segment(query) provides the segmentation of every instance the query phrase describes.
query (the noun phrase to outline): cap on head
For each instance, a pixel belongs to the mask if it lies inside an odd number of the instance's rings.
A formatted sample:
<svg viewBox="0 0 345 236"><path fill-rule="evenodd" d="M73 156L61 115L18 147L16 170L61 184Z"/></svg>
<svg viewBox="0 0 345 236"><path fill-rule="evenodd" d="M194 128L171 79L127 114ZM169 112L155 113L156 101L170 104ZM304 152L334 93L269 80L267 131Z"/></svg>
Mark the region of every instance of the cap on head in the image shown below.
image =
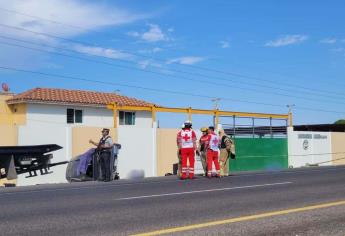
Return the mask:
<svg viewBox="0 0 345 236"><path fill-rule="evenodd" d="M208 128L207 127L203 127L199 130L201 130L201 132L207 132Z"/></svg>
<svg viewBox="0 0 345 236"><path fill-rule="evenodd" d="M190 120L186 120L184 123L185 128L191 128L192 126L192 122Z"/></svg>

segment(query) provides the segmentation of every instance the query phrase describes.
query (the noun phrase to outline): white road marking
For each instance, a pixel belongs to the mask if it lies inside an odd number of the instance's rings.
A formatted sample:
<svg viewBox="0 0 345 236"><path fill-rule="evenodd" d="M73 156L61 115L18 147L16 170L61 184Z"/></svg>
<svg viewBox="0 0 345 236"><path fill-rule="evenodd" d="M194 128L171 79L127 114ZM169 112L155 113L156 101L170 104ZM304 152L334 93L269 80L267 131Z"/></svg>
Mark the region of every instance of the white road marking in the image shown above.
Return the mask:
<svg viewBox="0 0 345 236"><path fill-rule="evenodd" d="M240 189L253 188L270 186L283 185L292 184L292 182L282 182L278 183L273 183L257 185L242 186L225 188L212 189L200 190L184 192L179 192L162 194L150 195L139 196L122 198L115 199L116 201L127 200L139 199L148 198L160 197L167 196L181 195L188 194L200 193L209 192L223 191L230 190Z"/></svg>

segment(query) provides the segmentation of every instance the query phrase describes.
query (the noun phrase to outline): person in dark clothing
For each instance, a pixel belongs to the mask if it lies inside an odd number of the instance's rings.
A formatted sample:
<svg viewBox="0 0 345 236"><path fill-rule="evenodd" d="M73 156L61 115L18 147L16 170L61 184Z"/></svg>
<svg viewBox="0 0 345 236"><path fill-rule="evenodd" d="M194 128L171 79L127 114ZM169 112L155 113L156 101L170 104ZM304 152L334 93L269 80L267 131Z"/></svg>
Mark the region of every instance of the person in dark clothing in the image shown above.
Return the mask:
<svg viewBox="0 0 345 236"><path fill-rule="evenodd" d="M111 180L110 165L111 154L111 150L113 145L113 142L111 136L109 136L109 129L104 128L102 131L102 136L99 142L97 143L92 140L88 141L92 144L96 146L100 156L100 164L102 176L101 180L107 182Z"/></svg>

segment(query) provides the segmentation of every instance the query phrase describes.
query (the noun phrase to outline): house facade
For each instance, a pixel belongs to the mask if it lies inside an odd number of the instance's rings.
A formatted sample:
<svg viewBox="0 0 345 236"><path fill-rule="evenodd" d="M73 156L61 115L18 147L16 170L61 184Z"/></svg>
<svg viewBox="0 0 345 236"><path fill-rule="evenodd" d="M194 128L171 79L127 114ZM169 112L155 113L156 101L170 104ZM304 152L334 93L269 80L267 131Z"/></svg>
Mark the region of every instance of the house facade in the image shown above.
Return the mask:
<svg viewBox="0 0 345 236"><path fill-rule="evenodd" d="M9 119L6 123L12 123L18 125L25 125L30 126L45 123L63 125L67 127L80 126L103 127L114 127L113 112L105 107L111 103L116 103L122 106L138 106L149 107L155 104L140 100L112 93L106 93L87 91L59 89L36 88L17 95L6 95L6 101L8 114L13 116L12 121ZM119 110L117 116L118 117L116 126L130 126L140 128L151 127L152 123L152 116L151 112L145 111L123 111Z"/></svg>
<svg viewBox="0 0 345 236"><path fill-rule="evenodd" d="M111 135L115 141L122 144L123 148L120 156L132 158L123 158L118 165L123 178L130 175L131 171L138 169L143 170L146 176L156 176L155 157L154 129L152 127L152 114L148 111L124 111L118 110L116 116L116 124L114 124L114 115L112 110L107 109L108 104L115 103L120 106L151 107L155 105L151 103L137 99L112 93L106 93L89 91L43 88L35 88L17 95L6 93L0 94L0 123L1 135L0 146L24 145L57 144L64 148L54 153L54 162L67 161L93 147L89 143L89 138L98 141L101 135L100 130L105 127L111 129ZM65 164L53 168L53 174L28 179L23 175L19 175L17 185L24 185L65 182ZM140 137L134 141L132 137ZM133 149L134 144L138 149Z"/></svg>

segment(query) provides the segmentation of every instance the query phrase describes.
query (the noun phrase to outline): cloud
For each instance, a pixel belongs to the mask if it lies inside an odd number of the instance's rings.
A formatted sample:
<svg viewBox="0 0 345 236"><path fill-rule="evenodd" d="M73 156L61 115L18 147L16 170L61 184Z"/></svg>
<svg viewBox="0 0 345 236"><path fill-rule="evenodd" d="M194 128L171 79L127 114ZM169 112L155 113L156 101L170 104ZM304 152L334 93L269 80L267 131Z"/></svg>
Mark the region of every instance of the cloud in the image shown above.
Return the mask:
<svg viewBox="0 0 345 236"><path fill-rule="evenodd" d="M167 61L167 64L171 64L175 63L187 65L192 65L205 60L206 58L201 57L189 56L185 56L187 57L183 57L172 59Z"/></svg>
<svg viewBox="0 0 345 236"><path fill-rule="evenodd" d="M267 47L279 47L296 44L302 43L302 42L307 40L308 38L308 36L304 35L286 35L282 37L272 41L268 41L265 45Z"/></svg>
<svg viewBox="0 0 345 236"><path fill-rule="evenodd" d="M51 34L58 35L62 37L73 37L78 35L84 33L104 27L111 26L117 26L130 23L143 18L148 17L142 14L132 13L126 10L115 7L111 7L99 4L74 0L48 0L50 1L32 0L21 1L19 0L15 0L11 1L0 1L0 7L1 7L37 17L38 18L34 18L10 12L2 11L0 15L0 22L13 26L25 28L29 30ZM9 30L1 27L0 31ZM64 24L57 24L52 21L60 22ZM17 30L13 32L20 34ZM35 35L30 35L30 37L35 37Z"/></svg>
<svg viewBox="0 0 345 236"><path fill-rule="evenodd" d="M138 64L141 69L147 69L149 67L162 68L162 65L153 61L149 59L147 60L139 61Z"/></svg>
<svg viewBox="0 0 345 236"><path fill-rule="evenodd" d="M343 48L337 48L330 50L337 53L341 53L345 52L345 49Z"/></svg>
<svg viewBox="0 0 345 236"><path fill-rule="evenodd" d="M229 48L230 44L229 41L222 41L218 42L220 43L222 48Z"/></svg>
<svg viewBox="0 0 345 236"><path fill-rule="evenodd" d="M0 7L11 10L7 11L1 10L0 17L0 22L3 24L23 28L30 31L34 31L40 33L55 35L64 38L73 38L88 33L93 33L106 27L116 27L131 23L151 16L134 12L114 6L109 6L103 3L89 1L71 0L51 0L47 1L35 0L12 0L10 1L0 1ZM46 36L13 29L0 26L0 34L22 39L47 43L51 45L64 45L63 40ZM111 57L115 57L122 56L117 51L109 49L93 48L84 47L78 49L95 54L107 55ZM19 51L20 56L33 58L44 53L35 52L24 50L16 50L13 47L13 52ZM12 65L10 57L19 58L18 54L8 52L7 56L9 59L4 61ZM0 45L0 52L4 51L4 46ZM14 12L22 13L24 14L17 14ZM74 45L70 46L74 49ZM6 48L7 52L10 49Z"/></svg>
<svg viewBox="0 0 345 236"><path fill-rule="evenodd" d="M158 25L154 24L148 24L149 28L148 31L141 33L134 31L126 33L130 36L139 38L147 42L154 42L165 41L169 41L170 39L167 34L162 31L162 30ZM171 28L168 31L170 32L172 31L169 31Z"/></svg>
<svg viewBox="0 0 345 236"><path fill-rule="evenodd" d="M321 40L320 43L329 44L334 44L338 41L337 40L336 38L328 38Z"/></svg>
<svg viewBox="0 0 345 236"><path fill-rule="evenodd" d="M110 48L95 47L79 45L75 45L73 49L79 52L84 53L91 55L105 57L115 59L122 59L129 58L133 57L130 54L124 53L119 50L117 50Z"/></svg>
<svg viewBox="0 0 345 236"><path fill-rule="evenodd" d="M150 54L154 54L162 51L164 49L157 47L155 47L151 49L145 49L139 50L139 53Z"/></svg>

